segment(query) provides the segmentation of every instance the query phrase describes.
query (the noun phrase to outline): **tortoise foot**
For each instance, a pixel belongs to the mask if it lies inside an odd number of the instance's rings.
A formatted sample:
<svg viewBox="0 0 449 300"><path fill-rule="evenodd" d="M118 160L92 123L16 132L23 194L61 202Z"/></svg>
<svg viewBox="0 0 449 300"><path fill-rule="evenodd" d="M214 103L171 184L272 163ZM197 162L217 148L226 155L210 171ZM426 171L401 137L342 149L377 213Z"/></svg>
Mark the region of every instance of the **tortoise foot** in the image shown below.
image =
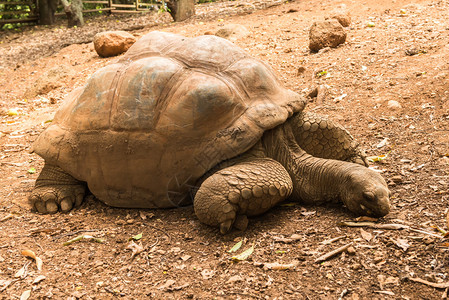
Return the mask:
<svg viewBox="0 0 449 300"><path fill-rule="evenodd" d="M59 211L64 212L68 212L74 207L79 207L83 200L86 190L85 185L68 174L58 167L49 165L45 165L41 173L36 181L35 187L29 197L29 201L33 209L40 213L47 214L52 214Z"/></svg>
<svg viewBox="0 0 449 300"><path fill-rule="evenodd" d="M218 171L207 178L201 185L194 199L194 206L195 212L200 221L209 225L219 227L222 234L228 233L233 227L242 230L246 229L248 223L247 216L251 216L260 215L288 197L291 193L293 188L291 179L286 170L278 162L268 158L260 158L244 161Z"/></svg>

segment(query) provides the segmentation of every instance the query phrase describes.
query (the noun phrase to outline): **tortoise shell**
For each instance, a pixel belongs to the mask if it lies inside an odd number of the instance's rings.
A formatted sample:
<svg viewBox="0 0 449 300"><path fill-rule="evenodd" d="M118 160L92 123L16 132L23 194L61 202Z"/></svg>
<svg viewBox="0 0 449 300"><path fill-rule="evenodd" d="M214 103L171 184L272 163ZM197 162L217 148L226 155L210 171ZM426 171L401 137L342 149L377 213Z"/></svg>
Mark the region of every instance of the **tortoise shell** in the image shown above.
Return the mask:
<svg viewBox="0 0 449 300"><path fill-rule="evenodd" d="M217 164L247 151L259 140L264 132L283 123L293 114L303 109L307 101L296 93L283 87L268 65L251 57L241 49L227 40L213 36L204 36L189 38L174 34L154 31L142 37L117 61L95 72L84 87L75 90L67 96L51 124L38 138L33 146L34 152L44 158L47 163L57 165L77 179L86 182L91 192L99 199L111 206L144 208L159 207L171 207L188 204L191 200L188 193L200 177Z"/></svg>

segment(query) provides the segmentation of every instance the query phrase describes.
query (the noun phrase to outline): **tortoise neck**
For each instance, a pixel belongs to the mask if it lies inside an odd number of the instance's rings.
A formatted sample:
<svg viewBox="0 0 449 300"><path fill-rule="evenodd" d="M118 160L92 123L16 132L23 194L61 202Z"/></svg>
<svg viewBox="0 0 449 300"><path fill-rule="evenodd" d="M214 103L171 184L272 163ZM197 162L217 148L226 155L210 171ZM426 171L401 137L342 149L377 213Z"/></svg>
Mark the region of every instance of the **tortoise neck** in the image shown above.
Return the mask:
<svg viewBox="0 0 449 300"><path fill-rule="evenodd" d="M316 203L340 199L349 173L347 169L351 167L350 163L335 160L325 159L314 157L305 152L297 143L291 130L290 125L286 123L264 134L262 141L267 156L274 159L283 165L291 177L294 187L292 197L305 203Z"/></svg>

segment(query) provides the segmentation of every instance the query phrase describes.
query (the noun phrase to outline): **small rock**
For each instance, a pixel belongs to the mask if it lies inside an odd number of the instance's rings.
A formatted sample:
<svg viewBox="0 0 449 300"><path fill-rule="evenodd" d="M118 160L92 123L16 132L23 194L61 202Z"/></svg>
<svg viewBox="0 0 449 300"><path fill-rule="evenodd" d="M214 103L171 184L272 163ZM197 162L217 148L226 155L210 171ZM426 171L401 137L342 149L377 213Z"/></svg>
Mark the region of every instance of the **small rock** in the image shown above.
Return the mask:
<svg viewBox="0 0 449 300"><path fill-rule="evenodd" d="M331 12L329 20L330 19L335 19L344 27L348 27L351 23L351 18L349 12L348 12L345 4L341 4Z"/></svg>
<svg viewBox="0 0 449 300"><path fill-rule="evenodd" d="M387 107L391 109L398 109L402 108L401 104L397 101L393 100L389 100L387 103Z"/></svg>
<svg viewBox="0 0 449 300"><path fill-rule="evenodd" d="M189 255L183 255L185 256L181 256L181 259L184 261L186 261L192 257Z"/></svg>
<svg viewBox="0 0 449 300"><path fill-rule="evenodd" d="M383 261L383 257L379 256L375 256L377 257L374 257L373 261L376 265L377 264Z"/></svg>
<svg viewBox="0 0 449 300"><path fill-rule="evenodd" d="M236 282L240 282L244 280L243 279L240 275L236 275L231 277L230 277L227 282L227 283L231 283L231 284Z"/></svg>
<svg viewBox="0 0 449 300"><path fill-rule="evenodd" d="M317 52L320 54L322 54L330 51L332 49L329 47L325 47L321 49Z"/></svg>
<svg viewBox="0 0 449 300"><path fill-rule="evenodd" d="M390 179L395 183L399 183L403 182L403 179L401 175L394 175L396 176L392 176Z"/></svg>
<svg viewBox="0 0 449 300"><path fill-rule="evenodd" d="M445 156L441 157L438 161L438 162L441 166L445 165L449 165L449 157Z"/></svg>
<svg viewBox="0 0 449 300"><path fill-rule="evenodd" d="M351 246L346 250L349 255L355 255L356 253L356 249L352 246Z"/></svg>
<svg viewBox="0 0 449 300"><path fill-rule="evenodd" d="M201 271L202 278L206 280L207 280L213 277L215 273L215 271L207 269L205 269Z"/></svg>
<svg viewBox="0 0 449 300"><path fill-rule="evenodd" d="M346 33L341 25L338 21L334 19L324 21L316 22L312 25L309 32L309 46L310 50L316 52L323 48L328 47L334 48L346 41Z"/></svg>
<svg viewBox="0 0 449 300"><path fill-rule="evenodd" d="M435 242L434 238L433 238L429 236L425 236L422 240L426 245L429 245L434 243Z"/></svg>
<svg viewBox="0 0 449 300"><path fill-rule="evenodd" d="M299 68L298 66L297 72L297 76L299 76L303 74L305 72L306 68L302 66L300 66Z"/></svg>
<svg viewBox="0 0 449 300"><path fill-rule="evenodd" d="M247 37L250 33L246 27L242 25L238 24L229 24L227 25L226 25L215 33L216 36L228 39L229 40L234 41L241 38Z"/></svg>
<svg viewBox="0 0 449 300"><path fill-rule="evenodd" d="M167 289L173 285L173 284L177 282L174 280L168 279L164 284L160 285L157 289L159 290L163 290Z"/></svg>
<svg viewBox="0 0 449 300"><path fill-rule="evenodd" d="M118 55L125 52L136 42L136 38L131 34L127 32L123 31L107 31L95 34L93 41L95 50L99 56L104 57L109 57Z"/></svg>
<svg viewBox="0 0 449 300"><path fill-rule="evenodd" d="M358 263L355 263L351 265L350 268L354 270L358 270L362 268L362 265Z"/></svg>
<svg viewBox="0 0 449 300"><path fill-rule="evenodd" d="M348 27L351 23L351 18L349 14L347 13L338 13L331 16L332 19L336 19L343 27Z"/></svg>

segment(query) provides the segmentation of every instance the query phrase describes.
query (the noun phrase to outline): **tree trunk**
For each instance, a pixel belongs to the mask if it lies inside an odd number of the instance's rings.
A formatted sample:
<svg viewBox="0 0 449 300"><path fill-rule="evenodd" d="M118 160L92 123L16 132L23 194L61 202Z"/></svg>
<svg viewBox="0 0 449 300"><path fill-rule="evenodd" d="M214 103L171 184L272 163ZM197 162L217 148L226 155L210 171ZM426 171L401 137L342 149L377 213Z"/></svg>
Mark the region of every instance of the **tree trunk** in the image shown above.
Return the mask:
<svg viewBox="0 0 449 300"><path fill-rule="evenodd" d="M171 0L168 2L166 2L169 12L173 18L175 22L182 21L187 19L195 14L195 7L194 9L195 0Z"/></svg>
<svg viewBox="0 0 449 300"><path fill-rule="evenodd" d="M72 0L70 4L67 0L61 0L62 3L68 20L68 27L80 26L84 26L83 13L82 14L83 5L82 0Z"/></svg>
<svg viewBox="0 0 449 300"><path fill-rule="evenodd" d="M57 6L57 0L39 0L39 24L42 25L52 25L55 21L55 14L54 16Z"/></svg>

